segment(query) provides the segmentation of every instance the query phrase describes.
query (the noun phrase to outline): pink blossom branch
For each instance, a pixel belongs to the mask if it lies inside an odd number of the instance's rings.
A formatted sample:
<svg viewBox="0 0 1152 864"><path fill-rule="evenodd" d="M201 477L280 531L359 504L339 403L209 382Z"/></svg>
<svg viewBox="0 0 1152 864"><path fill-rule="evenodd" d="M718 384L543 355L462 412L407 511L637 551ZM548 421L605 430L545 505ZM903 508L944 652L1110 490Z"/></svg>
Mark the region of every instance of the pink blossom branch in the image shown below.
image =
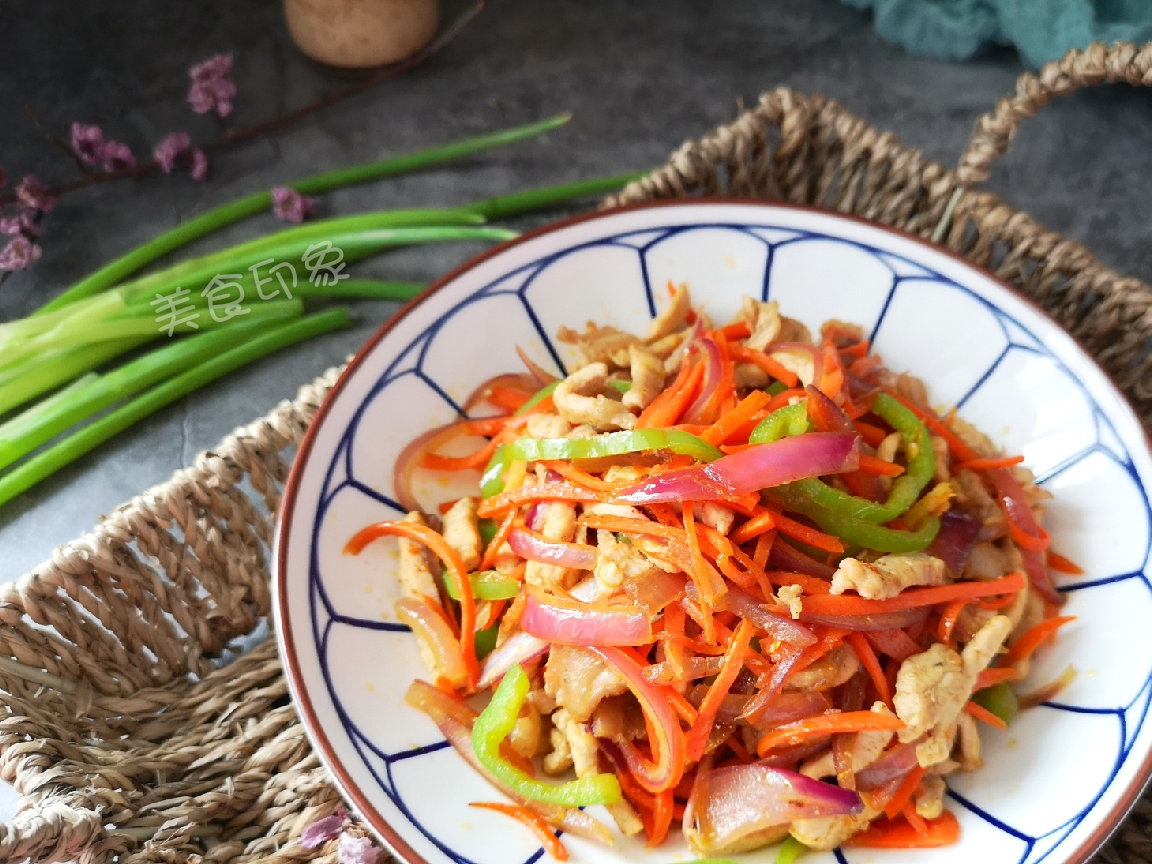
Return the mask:
<svg viewBox="0 0 1152 864"><path fill-rule="evenodd" d="M258 136L279 132L320 111L368 91L382 83L403 76L436 55L483 9L484 0L478 0L457 18L445 30L420 51L400 61L380 67L355 85L331 94L315 102L270 121L241 129L229 130L223 137L198 147L205 152L214 152L242 143ZM125 179L136 179L161 169L160 163L155 159L120 169L97 174L89 171L69 145L53 133L30 109L26 109L33 121L50 142L66 151L86 175L82 179L46 188L46 194L56 197L93 185ZM176 158L176 164L186 167L193 165L193 153L184 153ZM0 195L0 205L17 202L16 194Z"/></svg>

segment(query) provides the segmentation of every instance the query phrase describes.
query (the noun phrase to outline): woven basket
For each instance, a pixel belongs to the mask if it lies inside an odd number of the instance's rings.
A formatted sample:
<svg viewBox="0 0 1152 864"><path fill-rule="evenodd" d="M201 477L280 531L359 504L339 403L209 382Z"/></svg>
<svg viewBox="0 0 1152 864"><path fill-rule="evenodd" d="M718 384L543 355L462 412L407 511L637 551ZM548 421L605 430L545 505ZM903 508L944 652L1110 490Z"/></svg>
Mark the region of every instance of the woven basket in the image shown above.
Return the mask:
<svg viewBox="0 0 1152 864"><path fill-rule="evenodd" d="M309 744L289 699L274 640L268 636L271 522L294 449L339 372L334 369L267 416L238 431L173 478L116 510L92 533L56 551L51 561L0 592L0 775L23 795L17 816L0 830L0 862L41 861L199 862L336 860L335 842L308 852L295 841L306 825L342 804ZM1152 417L1152 360L1142 349L1152 330L1152 292L1104 267L1079 245L1045 229L1029 217L974 187L987 177L990 162L1005 151L1018 124L1054 97L1103 81L1152 84L1152 47L1094 45L1020 78L1017 91L980 120L956 171L947 171L821 96L806 97L783 88L765 94L756 108L674 153L668 165L629 186L605 205L679 196L722 194L820 204L936 239L1016 286L1049 310L1104 366L1135 405L1147 428ZM1098 858L1109 862L1152 861L1152 804L1145 798ZM256 635L257 647L237 657L236 640Z"/></svg>

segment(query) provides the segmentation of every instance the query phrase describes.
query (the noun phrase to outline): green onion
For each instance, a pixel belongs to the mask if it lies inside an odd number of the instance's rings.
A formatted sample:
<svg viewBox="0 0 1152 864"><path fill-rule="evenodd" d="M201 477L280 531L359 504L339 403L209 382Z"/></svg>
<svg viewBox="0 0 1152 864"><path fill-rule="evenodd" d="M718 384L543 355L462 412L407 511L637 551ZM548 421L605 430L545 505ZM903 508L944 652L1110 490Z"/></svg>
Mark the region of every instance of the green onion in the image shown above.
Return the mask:
<svg viewBox="0 0 1152 864"><path fill-rule="evenodd" d="M507 217L544 208L576 198L602 194L616 190L630 182L646 175L648 170L546 187L492 198L466 205L463 209L479 214L490 220Z"/></svg>
<svg viewBox="0 0 1152 864"><path fill-rule="evenodd" d="M128 317L120 317L83 327L72 326L67 320L51 330L10 349L8 356L13 360L20 360L48 351L58 351L81 345L146 336L156 338L164 332L152 310ZM264 322L300 316L303 311L302 300L271 301L245 306L239 317L248 322ZM223 323L209 314L174 328L175 333L217 328Z"/></svg>
<svg viewBox="0 0 1152 864"><path fill-rule="evenodd" d="M265 317L251 321L241 318L200 335L175 341L103 375L88 374L32 408L0 425L0 469L7 466L46 443L58 434L113 404L189 368L208 360L265 328L269 320Z"/></svg>
<svg viewBox="0 0 1152 864"><path fill-rule="evenodd" d="M348 325L347 309L339 308L290 322L270 330L156 386L142 395L119 407L26 461L0 477L0 506L112 437L172 402L232 371L275 351L309 338Z"/></svg>
<svg viewBox="0 0 1152 864"><path fill-rule="evenodd" d="M69 382L77 376L91 370L160 336L158 332L151 335L80 346L62 351L47 352L43 355L29 358L0 370L0 415L40 395Z"/></svg>
<svg viewBox="0 0 1152 864"><path fill-rule="evenodd" d="M269 210L272 204L270 191L263 190L223 205L170 230L104 266L46 304L34 314L46 313L108 288L152 261L212 231L254 214ZM350 168L315 175L287 185L301 193L310 195L345 186L419 169L540 135L569 121L571 114L564 114L542 121Z"/></svg>
<svg viewBox="0 0 1152 864"><path fill-rule="evenodd" d="M402 301L410 300L417 296L426 286L410 283L347 279L330 286L320 286L302 282L293 290L296 295L305 298L355 298Z"/></svg>

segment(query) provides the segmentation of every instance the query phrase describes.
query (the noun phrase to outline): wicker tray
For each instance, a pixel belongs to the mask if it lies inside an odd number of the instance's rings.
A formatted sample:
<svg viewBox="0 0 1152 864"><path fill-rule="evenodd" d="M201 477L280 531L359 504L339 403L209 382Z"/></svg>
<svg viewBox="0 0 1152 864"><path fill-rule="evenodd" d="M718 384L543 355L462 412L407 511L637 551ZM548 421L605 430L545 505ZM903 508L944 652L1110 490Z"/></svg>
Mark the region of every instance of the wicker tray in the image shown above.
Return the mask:
<svg viewBox="0 0 1152 864"><path fill-rule="evenodd" d="M335 842L308 852L295 841L307 824L342 804L306 738L287 693L274 640L267 635L270 607L268 555L274 513L292 454L339 370L332 370L267 416L239 430L175 477L115 510L94 532L56 551L51 560L0 592L0 775L22 794L18 815L0 829L0 861L241 862L335 859ZM990 163L1006 150L1017 125L1054 97L1103 81L1152 84L1152 47L1095 45L1019 78L1017 91L980 120L956 170L948 171L820 96L804 96L783 88L766 93L756 108L674 153L667 166L630 185L604 206L653 198L721 194L820 204L934 238L1013 284L1047 308L1104 366L1131 399L1147 428L1152 420L1152 356L1142 350L1152 331L1152 290L1104 267L1089 252L974 186L986 179ZM1097 860L1152 861L1152 804L1146 797ZM237 640L257 646L237 657Z"/></svg>

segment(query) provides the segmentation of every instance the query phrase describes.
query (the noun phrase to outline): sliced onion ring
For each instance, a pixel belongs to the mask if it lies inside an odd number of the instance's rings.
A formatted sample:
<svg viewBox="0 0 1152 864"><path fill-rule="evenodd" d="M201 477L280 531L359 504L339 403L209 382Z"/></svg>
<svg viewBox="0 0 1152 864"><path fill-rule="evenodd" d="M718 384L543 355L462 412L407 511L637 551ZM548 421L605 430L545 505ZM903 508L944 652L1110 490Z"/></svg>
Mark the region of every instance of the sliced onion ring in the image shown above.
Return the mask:
<svg viewBox="0 0 1152 864"><path fill-rule="evenodd" d="M684 814L684 832L694 852L702 856L715 856L737 851L746 851L759 841L772 842L775 829L796 819L855 815L863 810L863 803L856 792L806 777L795 772L753 763L744 765L731 765L705 772L696 781Z"/></svg>
<svg viewBox="0 0 1152 864"><path fill-rule="evenodd" d="M590 570L596 565L596 548L582 544L568 543L549 539L534 531L521 528L512 528L508 538L509 546L517 555L528 560L578 570Z"/></svg>
<svg viewBox="0 0 1152 864"><path fill-rule="evenodd" d="M526 601L519 623L525 632L550 643L578 646L634 646L652 643L653 638L650 617L638 607L610 606L565 600L530 587L527 592Z"/></svg>

